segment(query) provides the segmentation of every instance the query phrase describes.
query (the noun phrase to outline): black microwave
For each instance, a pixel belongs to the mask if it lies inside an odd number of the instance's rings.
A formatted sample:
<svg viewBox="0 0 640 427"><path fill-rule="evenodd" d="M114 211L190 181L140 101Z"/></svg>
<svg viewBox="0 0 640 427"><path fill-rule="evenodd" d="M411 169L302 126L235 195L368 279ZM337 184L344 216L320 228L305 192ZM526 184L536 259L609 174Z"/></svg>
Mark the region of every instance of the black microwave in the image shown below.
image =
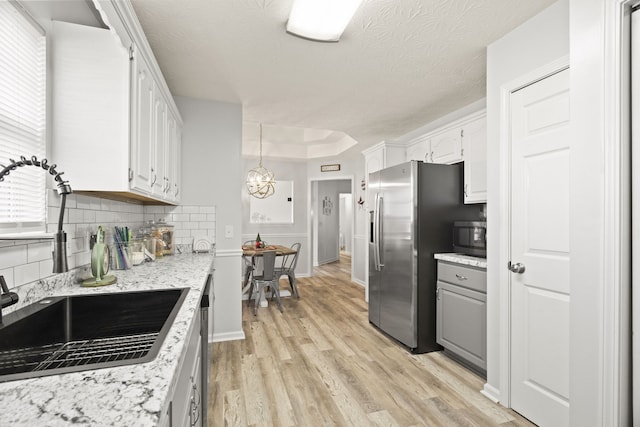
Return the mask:
<svg viewBox="0 0 640 427"><path fill-rule="evenodd" d="M453 225L453 248L454 252L485 258L486 258L486 221L455 221Z"/></svg>

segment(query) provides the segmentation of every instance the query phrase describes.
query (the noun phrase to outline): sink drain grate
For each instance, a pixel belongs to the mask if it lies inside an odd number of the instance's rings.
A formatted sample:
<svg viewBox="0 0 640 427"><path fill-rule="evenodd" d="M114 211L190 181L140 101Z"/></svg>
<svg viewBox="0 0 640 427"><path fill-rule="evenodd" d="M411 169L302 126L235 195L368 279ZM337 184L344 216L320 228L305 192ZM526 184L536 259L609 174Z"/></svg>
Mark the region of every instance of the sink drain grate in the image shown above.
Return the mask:
<svg viewBox="0 0 640 427"><path fill-rule="evenodd" d="M0 352L0 375L18 372L31 372L78 366L83 366L117 361L138 359L147 355L159 334L155 333L144 334L87 340L80 340L22 349Z"/></svg>

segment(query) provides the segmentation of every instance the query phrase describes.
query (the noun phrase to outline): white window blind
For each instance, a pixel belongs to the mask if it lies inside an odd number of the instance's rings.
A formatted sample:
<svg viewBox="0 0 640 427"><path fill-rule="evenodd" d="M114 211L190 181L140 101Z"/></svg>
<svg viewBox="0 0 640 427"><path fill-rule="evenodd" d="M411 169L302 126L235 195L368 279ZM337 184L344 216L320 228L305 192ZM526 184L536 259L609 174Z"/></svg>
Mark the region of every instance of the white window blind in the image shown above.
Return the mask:
<svg viewBox="0 0 640 427"><path fill-rule="evenodd" d="M14 2L0 1L0 161L1 169L10 164L10 159L19 160L21 155L30 158L35 155L40 161L46 155L46 43L43 31L27 18ZM33 166L25 166L12 171L0 184L0 233L15 233L44 231L46 226L45 189L46 175L45 171Z"/></svg>

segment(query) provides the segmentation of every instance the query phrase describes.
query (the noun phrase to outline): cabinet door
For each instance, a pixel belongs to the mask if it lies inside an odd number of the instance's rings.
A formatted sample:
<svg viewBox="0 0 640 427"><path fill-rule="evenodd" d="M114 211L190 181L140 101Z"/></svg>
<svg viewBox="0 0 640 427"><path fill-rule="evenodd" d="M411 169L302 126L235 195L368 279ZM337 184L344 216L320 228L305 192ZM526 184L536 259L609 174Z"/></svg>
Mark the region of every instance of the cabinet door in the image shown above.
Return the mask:
<svg viewBox="0 0 640 427"><path fill-rule="evenodd" d="M169 111L167 114L167 135L166 144L167 142L165 163L167 178L168 176L167 185L165 191L165 196L168 201L179 201L179 193L181 150L181 130L175 117Z"/></svg>
<svg viewBox="0 0 640 427"><path fill-rule="evenodd" d="M430 156L431 163L452 164L462 161L462 130L459 128L454 128L432 137L430 141L430 147L431 151Z"/></svg>
<svg viewBox="0 0 640 427"><path fill-rule="evenodd" d="M134 54L131 73L132 81L132 96L131 145L130 149L131 157L130 188L146 193L151 193L152 188L153 170L152 164L154 129L154 84L152 76L143 58Z"/></svg>
<svg viewBox="0 0 640 427"><path fill-rule="evenodd" d="M464 203L486 203L487 197L487 177L486 154L486 118L483 117L463 127L464 180Z"/></svg>
<svg viewBox="0 0 640 427"><path fill-rule="evenodd" d="M486 295L438 280L437 303L436 339L437 343L481 369L486 370Z"/></svg>
<svg viewBox="0 0 640 427"><path fill-rule="evenodd" d="M173 184L173 188L171 189L172 195L172 199L176 202L180 201L181 170L181 157L182 135L182 130L181 126L177 122L176 127L174 144L173 148L174 152L172 161L173 169L173 179L172 177Z"/></svg>
<svg viewBox="0 0 640 427"><path fill-rule="evenodd" d="M406 155L406 160L409 161L413 160L426 162L430 162L430 144L429 139L424 137L420 137L410 142L410 144L407 148Z"/></svg>
<svg viewBox="0 0 640 427"><path fill-rule="evenodd" d="M153 120L154 124L154 160L152 164L152 192L160 197L164 196L168 178L166 172L166 167L165 163L166 155L167 117L167 106L160 92L154 85L154 104L153 108L154 118Z"/></svg>

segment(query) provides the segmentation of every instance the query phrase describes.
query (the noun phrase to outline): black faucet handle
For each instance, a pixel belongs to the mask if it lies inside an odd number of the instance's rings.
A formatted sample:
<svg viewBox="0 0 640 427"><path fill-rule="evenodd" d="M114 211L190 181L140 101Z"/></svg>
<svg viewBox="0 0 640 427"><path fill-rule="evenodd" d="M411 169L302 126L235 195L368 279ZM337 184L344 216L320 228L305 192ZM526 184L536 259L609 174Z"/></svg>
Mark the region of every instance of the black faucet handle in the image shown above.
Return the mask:
<svg viewBox="0 0 640 427"><path fill-rule="evenodd" d="M4 278L4 276L0 275L0 286L2 290L2 293L8 293L9 291L8 287Z"/></svg>

